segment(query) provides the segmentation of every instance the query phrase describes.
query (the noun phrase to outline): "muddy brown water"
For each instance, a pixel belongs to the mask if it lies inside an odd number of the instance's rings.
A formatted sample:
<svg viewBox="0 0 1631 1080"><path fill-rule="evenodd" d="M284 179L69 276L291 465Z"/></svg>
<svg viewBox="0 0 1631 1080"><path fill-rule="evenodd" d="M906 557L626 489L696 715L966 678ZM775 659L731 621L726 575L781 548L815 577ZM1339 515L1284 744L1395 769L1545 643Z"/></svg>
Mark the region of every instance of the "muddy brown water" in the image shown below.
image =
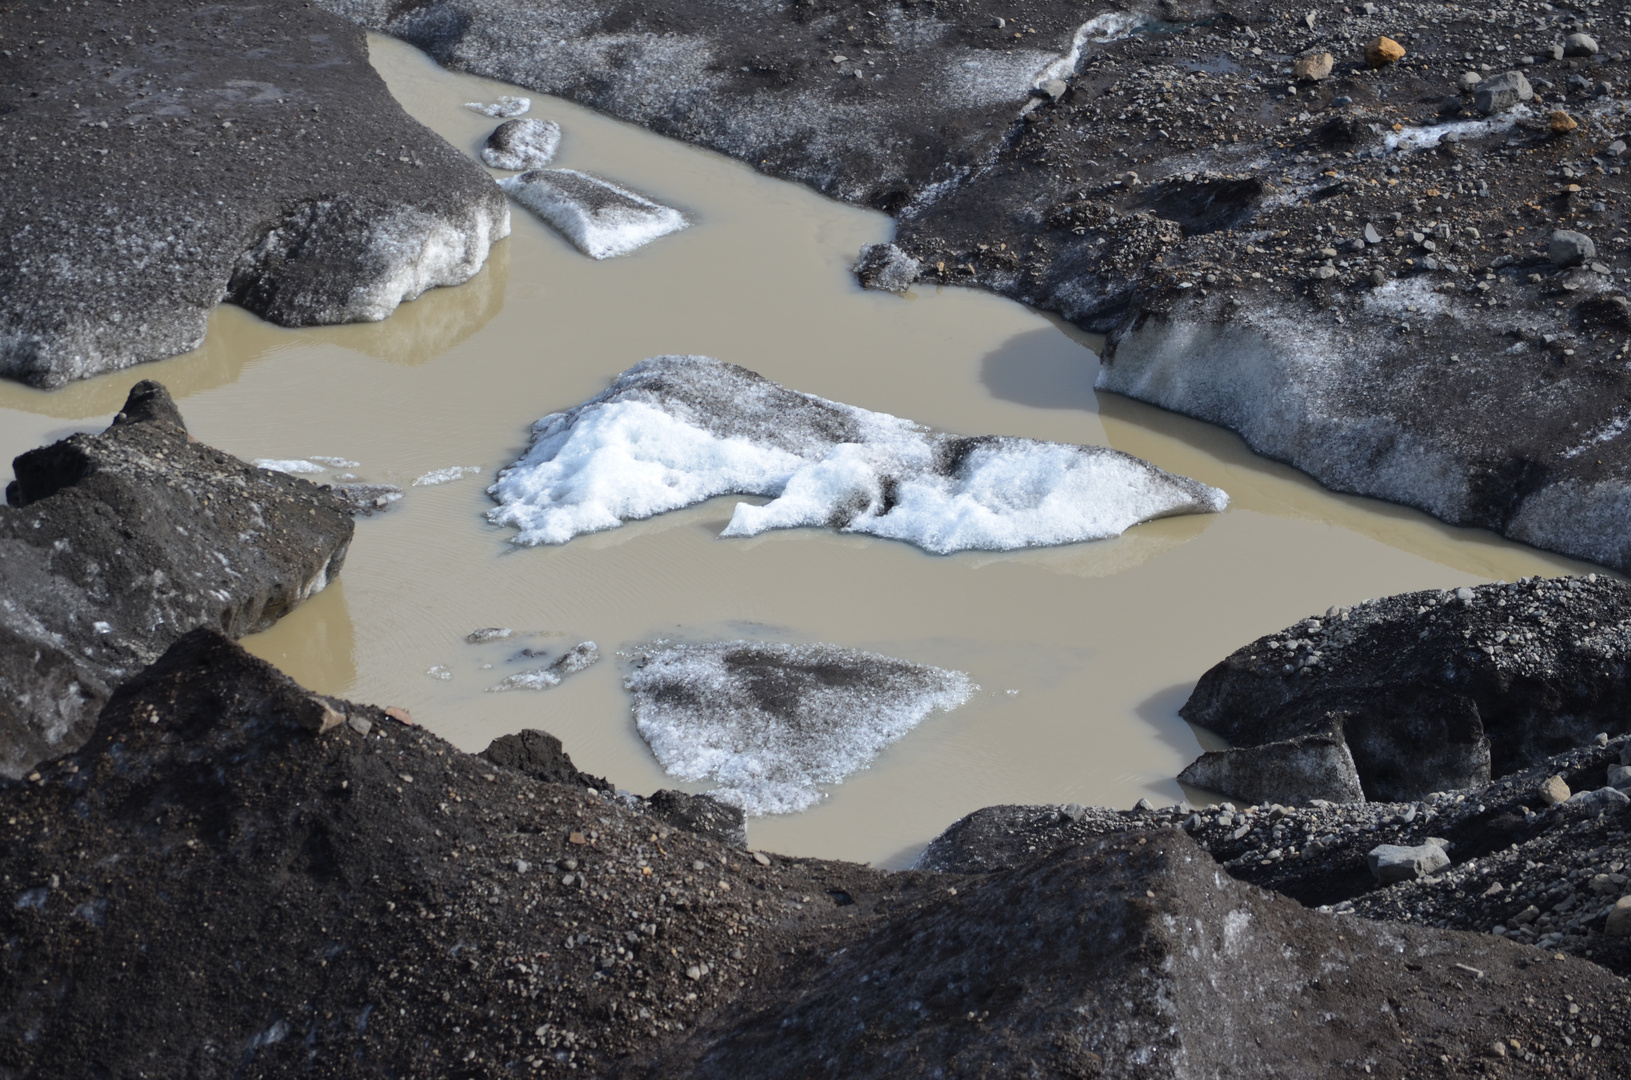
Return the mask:
<svg viewBox="0 0 1631 1080"><path fill-rule="evenodd" d="M223 306L198 352L46 393L0 384L0 452L5 458L74 430L101 429L136 379L164 380L198 438L244 458L346 457L361 479L399 483L408 493L388 514L362 521L341 581L248 646L313 689L410 709L420 721L468 751L527 725L560 735L579 766L637 792L671 785L635 732L615 650L654 637L827 641L968 671L983 689L966 707L931 718L806 813L749 822L753 846L900 866L957 816L1001 802L1170 803L1184 796L1173 777L1203 747L1176 712L1199 674L1239 645L1312 613L1386 593L1587 569L1481 532L1448 528L1410 510L1328 493L1295 471L1254 456L1228 432L1093 390L1093 343L1022 307L975 291L919 288L906 298L861 292L846 271L859 247L889 236L889 220L757 175L748 167L535 94L533 112L565 129L557 164L597 172L685 210L694 225L627 258L592 262L517 207L513 233L472 283L429 293L380 324L287 331ZM1113 446L1229 491L1228 513L1154 521L1113 541L1015 553L930 556L902 543L809 530L721 541L731 498L551 547L518 549L484 520L486 483L524 448L531 421L590 396L644 356L691 352L737 362L794 388L965 434L1003 433ZM373 60L406 109L472 155L494 122L461 107L516 88L442 70L401 42L374 37ZM567 645L594 639L607 660L547 692L489 694L519 648ZM469 630L496 624L538 636L477 647L462 641ZM460 482L414 488L414 478L451 465L480 467Z"/></svg>

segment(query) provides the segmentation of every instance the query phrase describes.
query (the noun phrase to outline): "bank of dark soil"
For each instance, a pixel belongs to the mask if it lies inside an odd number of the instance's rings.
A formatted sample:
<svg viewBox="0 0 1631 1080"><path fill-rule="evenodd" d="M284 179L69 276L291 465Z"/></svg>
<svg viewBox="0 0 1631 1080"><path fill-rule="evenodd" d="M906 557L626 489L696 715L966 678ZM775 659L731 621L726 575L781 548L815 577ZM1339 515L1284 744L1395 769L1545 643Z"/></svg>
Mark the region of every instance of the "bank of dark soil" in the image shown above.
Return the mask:
<svg viewBox="0 0 1631 1080"><path fill-rule="evenodd" d="M1293 463L1331 487L1411 504L1442 518L1621 568L1631 566L1624 411L1628 337L1624 148L1628 44L1623 27L1597 8L1515 0L1486 11L1417 4L1158 3L1121 11L1039 0L995 11L974 3L803 1L774 5L633 0L604 4L453 0L429 6L386 0L326 0L331 11L420 45L444 64L570 98L898 217L898 244L928 282L986 287L1110 335L1099 386L1230 426L1261 453ZM1537 97L1486 119L1457 81L1469 68L1487 80L1512 67L1528 74ZM1586 233L1596 253L1571 267L1549 260L1549 236L1559 227ZM1317 83L1292 78L1294 56L1328 50L1332 74ZM1403 42L1404 60L1372 69L1364 46L1383 34ZM1591 35L1596 51L1554 58L1570 33Z"/></svg>
<svg viewBox="0 0 1631 1080"><path fill-rule="evenodd" d="M192 440L168 391L154 382L140 382L105 433L79 434L19 456L0 516L0 777L21 777L38 763L80 747L112 689L147 665L181 635L207 625L233 637L263 629L323 587L339 572L353 535L350 507L328 490L247 464Z"/></svg>
<svg viewBox="0 0 1631 1080"><path fill-rule="evenodd" d="M368 62L365 37L356 27L303 3L170 4L151 0L32 0L0 10L0 362L0 375L46 387L186 351L201 344L210 309L231 300L274 322L291 326L379 319L427 288L467 281L509 227L506 201L483 170L403 112Z"/></svg>
<svg viewBox="0 0 1631 1080"><path fill-rule="evenodd" d="M85 749L43 770L38 781L0 787L0 809L12 841L0 853L0 1076L542 1076L1026 1075L1074 1077L1541 1074L1614 1076L1631 1048L1625 985L1601 968L1490 937L1325 915L1227 878L1190 839L1169 828L1082 839L1014 871L974 877L923 872L888 874L849 864L758 855L674 828L625 801L538 780L457 749L376 709L313 696L210 631L194 632L113 697Z"/></svg>

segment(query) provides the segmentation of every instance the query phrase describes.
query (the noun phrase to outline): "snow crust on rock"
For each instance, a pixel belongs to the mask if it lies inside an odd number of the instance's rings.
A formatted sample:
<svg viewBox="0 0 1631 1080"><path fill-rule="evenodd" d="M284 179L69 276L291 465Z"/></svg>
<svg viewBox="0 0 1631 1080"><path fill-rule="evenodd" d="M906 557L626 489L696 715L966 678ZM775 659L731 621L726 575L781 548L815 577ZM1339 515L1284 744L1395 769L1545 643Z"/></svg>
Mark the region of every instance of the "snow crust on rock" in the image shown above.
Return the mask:
<svg viewBox="0 0 1631 1080"><path fill-rule="evenodd" d="M771 496L767 505L738 504L724 536L750 536L775 528L822 526L908 541L936 554L969 549L1004 550L1109 538L1142 521L1184 513L1221 512L1229 502L1226 493L1114 450L1002 436L966 438L933 431L903 419L793 391L736 365L700 356L662 356L638 363L590 401L537 421L529 450L488 490L501 505L488 513L493 523L517 527L517 544L563 543L581 533L603 530L727 494Z"/></svg>
<svg viewBox="0 0 1631 1080"><path fill-rule="evenodd" d="M524 96L506 96L500 96L495 103L471 102L466 103L466 108L486 116L505 119L522 116L531 108L531 98Z"/></svg>
<svg viewBox="0 0 1631 1080"><path fill-rule="evenodd" d="M525 118L511 120L499 125L489 136L481 152L482 160L492 168L518 170L540 168L549 164L558 148L561 137L561 128L553 121Z"/></svg>
<svg viewBox="0 0 1631 1080"><path fill-rule="evenodd" d="M722 786L710 795L741 807L749 816L802 811L822 798L818 785L839 783L934 712L959 707L978 689L965 674L828 644L788 644L736 641L698 644L655 643L638 650L625 685L633 693L636 726L666 772L687 781L713 780Z"/></svg>
<svg viewBox="0 0 1631 1080"><path fill-rule="evenodd" d="M568 169L537 169L497 181L502 189L557 230L583 252L596 260L627 254L656 239L688 227L683 214L596 176Z"/></svg>

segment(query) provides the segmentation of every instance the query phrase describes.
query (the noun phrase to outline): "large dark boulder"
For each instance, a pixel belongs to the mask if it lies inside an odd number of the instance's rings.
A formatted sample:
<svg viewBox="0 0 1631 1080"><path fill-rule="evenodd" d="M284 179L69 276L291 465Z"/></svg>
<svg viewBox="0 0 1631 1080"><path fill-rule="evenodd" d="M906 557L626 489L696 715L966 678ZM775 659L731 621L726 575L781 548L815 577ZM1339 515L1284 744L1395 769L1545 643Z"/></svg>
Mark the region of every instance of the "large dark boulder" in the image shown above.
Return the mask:
<svg viewBox="0 0 1631 1080"><path fill-rule="evenodd" d="M341 568L354 530L348 507L333 493L284 474L259 469L192 440L164 386L145 380L133 388L123 410L101 435L81 434L18 456L0 515L0 777L20 777L38 762L73 750L82 743L112 688L149 663L182 634L205 625L233 637L262 630L329 583Z"/></svg>
<svg viewBox="0 0 1631 1080"><path fill-rule="evenodd" d="M524 729L518 732L497 738L480 754L487 760L518 772L540 782L580 786L610 793L610 781L578 771L556 736L538 729Z"/></svg>
<svg viewBox="0 0 1631 1080"><path fill-rule="evenodd" d="M509 227L507 202L482 169L402 111L369 63L363 31L308 4L232 2L206 5L127 0L90 10L72 4L29 2L0 12L0 124L0 375L45 387L189 350L201 344L209 311L225 299L287 326L378 320L431 286L459 284L472 276Z"/></svg>
<svg viewBox="0 0 1631 1080"><path fill-rule="evenodd" d="M1587 741L1595 734L1631 731L1631 585L1594 575L1397 595L1313 617L1237 650L1202 676L1180 714L1190 722L1215 732L1239 748L1268 748L1285 740L1317 735L1344 739L1367 797L1386 801L1417 799L1433 791L1474 787ZM1287 794L1254 790L1243 798L1293 801L1289 777Z"/></svg>

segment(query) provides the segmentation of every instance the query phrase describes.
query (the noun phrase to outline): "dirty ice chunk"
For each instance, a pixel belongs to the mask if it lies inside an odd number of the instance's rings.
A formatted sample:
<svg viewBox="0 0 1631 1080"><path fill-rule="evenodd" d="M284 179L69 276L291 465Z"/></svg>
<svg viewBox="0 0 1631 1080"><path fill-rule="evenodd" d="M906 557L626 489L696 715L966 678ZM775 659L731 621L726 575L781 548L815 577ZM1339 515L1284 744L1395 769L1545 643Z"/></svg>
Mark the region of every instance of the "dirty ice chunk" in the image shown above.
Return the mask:
<svg viewBox="0 0 1631 1080"><path fill-rule="evenodd" d="M522 672L509 676L487 690L491 692L502 692L516 690L545 690L557 685L566 677L586 669L600 660L599 648L594 641L584 641L575 646L545 668Z"/></svg>
<svg viewBox="0 0 1631 1080"><path fill-rule="evenodd" d="M818 785L839 783L934 712L959 707L978 689L965 674L828 644L799 645L735 641L698 644L654 643L638 650L625 685L633 693L636 727L668 774L689 781L713 780L722 786L713 796L742 807L749 816L798 812L822 798Z"/></svg>
<svg viewBox="0 0 1631 1080"><path fill-rule="evenodd" d="M743 368L704 357L668 355L641 362L588 402L537 421L528 453L501 473L489 491L500 504L489 520L518 528L517 544L562 543L581 533L606 529L727 494L770 496L767 505L738 504L724 536L750 536L774 528L816 525L904 540L937 554L970 549L999 550L1109 538L1139 522L1174 514L1222 511L1229 501L1223 492L1112 449L999 436L966 438L935 432L905 420L792 391Z"/></svg>
<svg viewBox="0 0 1631 1080"><path fill-rule="evenodd" d="M489 136L481 152L482 159L488 166L499 169L524 170L544 167L553 159L561 138L561 129L556 122L531 118L509 120L499 125Z"/></svg>
<svg viewBox="0 0 1631 1080"><path fill-rule="evenodd" d="M466 107L483 115L495 118L509 118L521 116L530 109L531 99L524 96L501 96L495 103L467 102Z"/></svg>
<svg viewBox="0 0 1631 1080"><path fill-rule="evenodd" d="M686 227L687 223L678 211L599 178L569 169L537 169L499 180L498 185L566 237L583 252L596 260L627 254L654 240Z"/></svg>

